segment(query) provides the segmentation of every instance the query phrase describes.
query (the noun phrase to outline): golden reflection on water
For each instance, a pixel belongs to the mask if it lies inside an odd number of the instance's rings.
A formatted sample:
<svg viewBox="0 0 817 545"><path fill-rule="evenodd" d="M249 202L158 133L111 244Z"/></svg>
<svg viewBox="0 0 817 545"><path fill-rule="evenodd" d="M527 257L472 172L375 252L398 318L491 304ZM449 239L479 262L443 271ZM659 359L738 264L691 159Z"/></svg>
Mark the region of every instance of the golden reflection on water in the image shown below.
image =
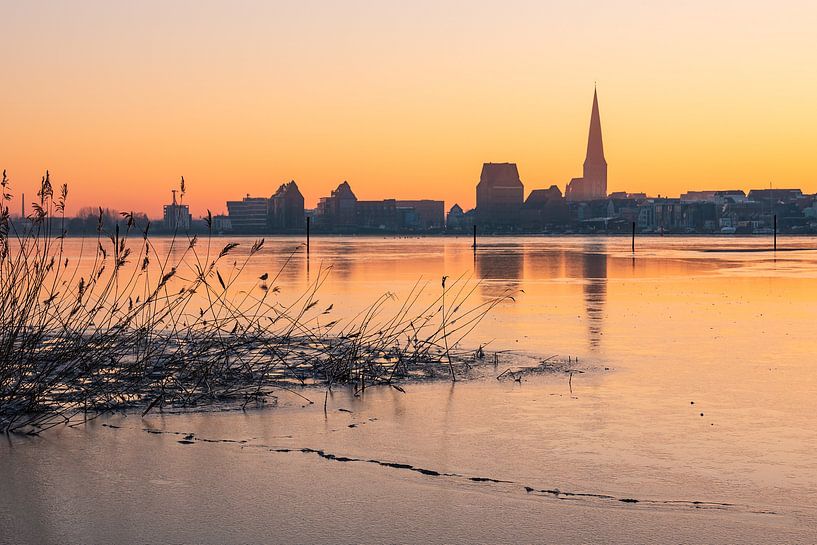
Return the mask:
<svg viewBox="0 0 817 545"><path fill-rule="evenodd" d="M736 407L760 407L772 411L799 406L817 410L812 364L815 347L813 328L817 314L817 249L794 252L716 252L710 250L768 249L768 240L757 238L639 238L634 256L627 238L533 237L482 238L475 253L468 238L421 238L329 237L313 238L308 260L299 238L271 238L244 271L239 288L258 291L258 275L280 271L281 302L292 301L320 277L326 278L319 292L320 308L333 304L333 318L353 317L387 291L396 294L396 307L419 280L426 282L426 301L439 296L441 276L464 277L477 284L474 303L514 290L516 299L493 310L465 342L473 346L487 343L487 350L510 350L528 353L577 357L588 366L616 368L616 373L589 375L582 381L648 403L668 397L708 396L721 401L731 397ZM780 238L779 247L817 248L814 238ZM241 262L253 239L237 239L241 244L230 259ZM69 253L78 254L80 240L68 240ZM805 425L803 411L792 411L790 418ZM215 239L211 243L217 252L229 239ZM169 241L158 239L159 253ZM200 253L207 241L199 241Z"/></svg>
<svg viewBox="0 0 817 545"><path fill-rule="evenodd" d="M644 498L722 501L784 513L784 520L725 514L714 525L760 524L764 531L746 530L744 538L792 528L800 537L815 527L817 427L817 379L814 326L817 321L817 249L794 252L712 252L707 249L766 249L768 240L728 238L639 238L634 256L627 238L483 238L474 253L469 238L360 238L313 238L309 261L301 249L279 276L282 301L293 300L328 267L332 268L320 292L321 308L332 303L338 316L353 316L387 291L404 298L420 277L427 280L430 299L438 295L442 275L479 282L475 302L516 289L516 301L499 306L468 339L474 346L489 341L487 349L579 357L570 389L565 375L544 376L519 384L489 380L479 383L409 385L407 394L375 387L358 398L339 388L331 394L328 418L318 405L302 407L302 398L282 399L283 408L258 413L151 418L151 424L218 437L253 438L262 444L319 447L339 454L387 460L562 489ZM315 470L326 483L370 508L372 489L396 487L395 496L423 506L430 495L440 494L446 507L459 492L450 483L413 485L390 473L372 473L351 464L341 470L309 460L272 458L267 450L222 450L201 453L209 467L230 467L218 493L235 500L239 513L257 507L257 501L245 506L240 478L262 483L276 475L270 489L288 484L308 497ZM123 439L124 460L139 468L139 456L148 456L147 471L168 466L174 479L193 466L198 477L199 450L169 450L178 446L150 434L151 445L169 452L156 461ZM241 289L255 290L258 275L277 272L302 241L294 238L272 238L243 273ZM99 459L79 471L78 481L106 466L120 431L79 450ZM649 529L655 513L637 509L602 511L601 536L615 535L622 516L644 515L636 526ZM280 501L282 528L303 516L325 515L322 495L320 501L288 508ZM35 474L48 464L26 454L15 457L15 465ZM780 247L817 247L815 238L779 239ZM122 420L134 442L146 439L131 417ZM671 524L683 529L707 519L682 516ZM493 504L503 493L490 491L473 504ZM233 260L245 255L253 241L243 238ZM154 490L130 483L127 487L152 498ZM62 456L66 450L59 442L44 458ZM73 475L57 463L52 480ZM513 509L539 515L540 503ZM348 487L344 477L360 470L360 479ZM412 520L424 525L430 516L422 510ZM535 526L519 540L540 538ZM78 254L79 241L68 240L69 251ZM375 479L376 486L361 487L362 479ZM510 364L504 354L496 372ZM107 474L93 486L107 487ZM227 239L212 242L218 250Z"/></svg>
<svg viewBox="0 0 817 545"><path fill-rule="evenodd" d="M293 301L318 279L325 279L319 294L323 303L332 303L338 316L352 316L387 291L405 297L417 281L427 282L428 297L438 296L441 276L479 283L477 293L483 300L503 294L508 290L519 291L515 303L501 306L474 335L474 342L483 342L478 336L487 335L503 348L615 358L649 344L659 353L681 338L697 337L696 346L706 345L710 331L717 331L719 340L733 346L752 345L760 331L782 343L803 327L801 322L791 324L790 316L809 313L815 298L811 283L817 276L817 251L720 253L712 249L760 249L768 246L766 239L706 238L639 238L635 254L631 254L628 238L533 237L481 239L475 253L468 238L377 238L371 237L313 238L308 259L300 237L269 238L261 252L250 261L239 282L240 289L259 292L257 277L265 272L278 275L281 302ZM254 239L244 238L222 265L222 270L244 259ZM84 260L89 261L89 240L69 239L66 246L72 259L78 258L82 244L86 246ZM781 239L779 247L817 247L815 239ZM170 239L155 239L160 256L171 248ZM216 238L211 241L211 255L232 239ZM170 254L179 259L187 245L175 243ZM766 311L762 325L752 310L762 308ZM207 240L199 240L198 253L206 252Z"/></svg>

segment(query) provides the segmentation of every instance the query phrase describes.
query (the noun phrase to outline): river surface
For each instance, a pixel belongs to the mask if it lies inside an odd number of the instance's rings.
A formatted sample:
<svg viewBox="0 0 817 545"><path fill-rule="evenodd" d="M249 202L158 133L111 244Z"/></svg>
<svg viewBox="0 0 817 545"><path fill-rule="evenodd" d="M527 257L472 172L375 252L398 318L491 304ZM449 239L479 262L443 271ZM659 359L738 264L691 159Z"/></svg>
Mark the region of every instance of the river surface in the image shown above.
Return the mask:
<svg viewBox="0 0 817 545"><path fill-rule="evenodd" d="M370 387L360 397L338 388L328 396L325 415L323 390L302 390L313 403L281 391L278 407L198 413L113 416L32 438L0 443L0 542L17 543L732 543L817 543L817 249L815 238L780 238L774 254L767 238L639 237L634 255L628 238L535 237L482 238L475 253L468 238L323 238L312 239L308 261L300 249L278 279L282 301L297 296L331 265L320 291L321 304L332 304L339 316L352 316L387 291L404 298L420 278L434 296L443 275L474 283L474 304L512 289L516 300L499 305L464 342L500 352L498 365L482 380L406 384L405 391ZM521 356L571 358L573 372L530 375L520 382L493 379ZM275 272L301 241L292 237L270 239L242 276L249 287L262 272ZM82 241L71 239L67 251L78 256ZM253 242L247 238L236 251L240 257Z"/></svg>

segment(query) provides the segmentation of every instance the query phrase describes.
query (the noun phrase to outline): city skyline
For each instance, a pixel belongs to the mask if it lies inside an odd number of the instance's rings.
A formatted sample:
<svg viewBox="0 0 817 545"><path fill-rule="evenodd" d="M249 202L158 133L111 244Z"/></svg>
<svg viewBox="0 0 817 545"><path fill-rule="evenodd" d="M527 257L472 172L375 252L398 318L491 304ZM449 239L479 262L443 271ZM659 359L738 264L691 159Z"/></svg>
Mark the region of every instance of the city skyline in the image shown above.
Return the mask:
<svg viewBox="0 0 817 545"><path fill-rule="evenodd" d="M465 210L478 208L480 189L488 167L511 167L501 172L498 179L515 179L520 195L513 198L522 202L528 200L537 193L552 191L555 187L565 200L571 202L583 202L620 197L624 195L641 195L652 198L681 198L685 195L697 193L727 193L737 190L766 190L774 187L772 183L764 187L753 186L743 187L736 184L709 184L681 188L677 195L654 193L637 188L633 188L608 191L607 182L607 162L605 158L598 98L598 85L594 84L592 103L583 169L583 177L571 178L562 184L557 183L551 184L548 190L533 184L526 189L516 162L493 163L489 162L483 163L482 173L478 180L475 200L466 198L453 203L440 199L439 202L444 202L448 211L453 206ZM321 204L325 197L319 194L311 206L307 205L294 179L278 184L272 184L273 190L268 196L263 194L254 195L248 192L234 197L246 201L262 201L271 200L286 187L294 186L302 203L301 207L307 210L320 211ZM202 209L191 215L200 218L209 213L217 215L229 214L230 203L241 202L232 200L228 197L221 208L214 203L204 204ZM154 214L150 211L130 209L123 209L132 212L146 213L148 217L157 218L167 217L168 202L159 203L159 210ZM105 203L91 203L80 206L67 206L66 211L100 207L113 210L120 210ZM176 206L177 201L181 205L186 194L176 189L169 189L172 196L172 206ZM26 199L24 191L19 193L21 210L29 210L34 200ZM424 199L428 196L410 195L409 200ZM349 187L349 181L344 179L337 188ZM369 200L374 202L383 198L380 194ZM775 188L785 190L794 184ZM191 209L189 202L185 202L185 210ZM32 189L28 195L36 195L36 189ZM398 199L405 199L405 195L397 195ZM308 189L305 193L315 193ZM471 201L472 205L462 205ZM489 201L495 197L487 197Z"/></svg>
<svg viewBox="0 0 817 545"><path fill-rule="evenodd" d="M564 186L583 159L586 135L587 91L596 79L603 99L606 156L611 162L608 190L674 195L690 189L793 186L817 192L817 164L809 159L817 115L811 106L815 55L808 45L816 7L801 1L779 5L712 3L598 6L588 9L560 3L520 2L500 11L485 1L463 6L422 2L407 6L353 3L348 6L245 3L238 9L202 2L191 12L184 3L143 3L127 6L90 2L81 7L5 4L2 28L12 47L1 53L6 83L0 91L4 112L0 165L7 169L18 193L32 193L45 169L73 188L68 210L99 203L142 210L155 217L181 174L189 181L187 200L195 214L243 194L266 195L283 182L296 179L310 208L326 190L347 179L364 200L393 195L439 199L470 208L480 163L511 161L520 165L522 180L530 187Z"/></svg>
<svg viewBox="0 0 817 545"><path fill-rule="evenodd" d="M411 0L39 0L0 0L0 460L0 543L55 545L82 543L320 544L649 543L817 543L817 391L813 326L817 318L817 106L817 3L812 0Z"/></svg>

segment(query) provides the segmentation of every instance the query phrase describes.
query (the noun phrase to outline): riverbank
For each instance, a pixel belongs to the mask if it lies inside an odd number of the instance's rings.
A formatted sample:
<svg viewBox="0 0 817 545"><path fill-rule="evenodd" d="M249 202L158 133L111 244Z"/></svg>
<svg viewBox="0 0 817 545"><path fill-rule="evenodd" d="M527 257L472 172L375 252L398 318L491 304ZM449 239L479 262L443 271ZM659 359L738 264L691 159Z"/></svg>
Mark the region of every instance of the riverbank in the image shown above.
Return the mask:
<svg viewBox="0 0 817 545"><path fill-rule="evenodd" d="M667 421L643 422L640 431L629 426L638 412L617 403L606 384L615 374L574 377L572 395L564 376L538 376L522 383L481 380L453 384L419 383L408 386L406 395L384 387L355 396L351 388L332 392L326 412L293 396L274 409L237 412L115 417L93 422L83 429L62 429L49 436L0 447L5 463L0 471L7 492L0 496L0 519L20 543L134 543L157 542L240 543L252 542L345 543L413 542L418 543L550 542L575 543L606 539L656 543L807 542L814 536L815 511L794 488L778 492L751 469L754 463L724 449L725 422L712 429L691 409L672 435L655 436ZM602 410L609 410L608 424L599 429L597 419Z"/></svg>

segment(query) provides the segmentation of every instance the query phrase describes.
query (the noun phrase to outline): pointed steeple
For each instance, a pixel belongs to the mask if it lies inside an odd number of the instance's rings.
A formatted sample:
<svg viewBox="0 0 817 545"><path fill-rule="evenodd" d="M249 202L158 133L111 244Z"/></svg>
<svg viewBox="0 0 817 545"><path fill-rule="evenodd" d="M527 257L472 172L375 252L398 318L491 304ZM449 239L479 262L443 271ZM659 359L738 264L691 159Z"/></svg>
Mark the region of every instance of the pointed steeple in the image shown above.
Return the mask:
<svg viewBox="0 0 817 545"><path fill-rule="evenodd" d="M585 165L592 164L606 164L604 156L602 136L597 94L595 87L594 93L590 123L586 157L585 161Z"/></svg>
<svg viewBox="0 0 817 545"><path fill-rule="evenodd" d="M604 156L599 108L596 88L594 94L589 131L586 157L583 167L583 178L571 181L567 195L570 200L590 200L607 198L607 163Z"/></svg>

